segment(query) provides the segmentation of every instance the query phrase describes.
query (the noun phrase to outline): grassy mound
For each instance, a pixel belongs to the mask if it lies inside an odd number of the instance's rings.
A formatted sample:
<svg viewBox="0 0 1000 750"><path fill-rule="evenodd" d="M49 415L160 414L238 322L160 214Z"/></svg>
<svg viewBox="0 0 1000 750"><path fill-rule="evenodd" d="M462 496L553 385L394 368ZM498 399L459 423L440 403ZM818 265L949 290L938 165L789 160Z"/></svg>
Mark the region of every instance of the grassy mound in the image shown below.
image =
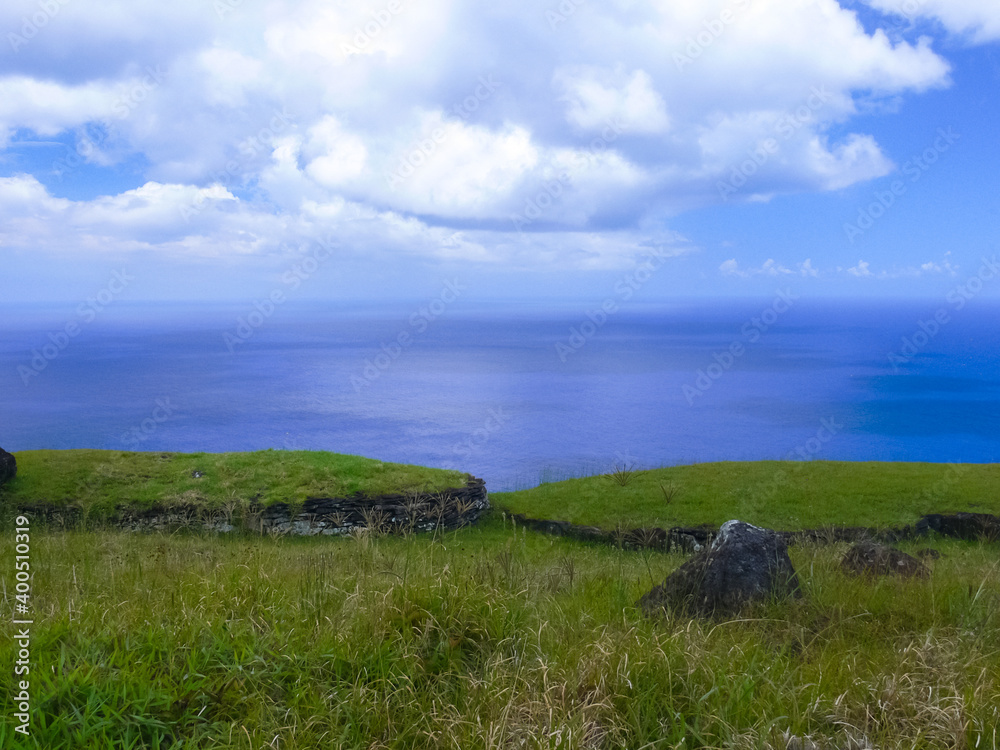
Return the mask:
<svg viewBox="0 0 1000 750"><path fill-rule="evenodd" d="M359 492L371 495L417 490L431 492L464 485L468 476L460 472L431 469L327 452L287 451L210 454L149 453L90 450L45 450L17 452L18 476L0 489L0 504L9 508L43 503L58 506L73 504L88 507L93 514L101 515L122 504L142 508L160 505L195 504L218 507L231 502L255 499L264 504L279 502L297 503L310 496L340 497Z"/></svg>
<svg viewBox="0 0 1000 750"><path fill-rule="evenodd" d="M807 462L765 461L709 463L567 480L516 492L491 494L494 506L535 517L613 528L620 524L628 526L719 525L734 518L775 529L793 530L831 525L880 527L910 524L926 513L979 512L1000 514L1000 464L952 464L814 461Z"/></svg>

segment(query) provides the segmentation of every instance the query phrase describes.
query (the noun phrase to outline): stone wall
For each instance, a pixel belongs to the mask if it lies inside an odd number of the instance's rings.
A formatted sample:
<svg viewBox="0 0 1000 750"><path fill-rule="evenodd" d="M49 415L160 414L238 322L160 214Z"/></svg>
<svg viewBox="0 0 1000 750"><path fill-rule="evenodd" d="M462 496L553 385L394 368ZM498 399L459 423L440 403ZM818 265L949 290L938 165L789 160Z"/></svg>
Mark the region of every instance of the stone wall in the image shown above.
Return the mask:
<svg viewBox="0 0 1000 750"><path fill-rule="evenodd" d="M253 533L305 535L344 535L360 528L370 528L387 533L457 529L475 523L490 507L484 480L471 478L464 487L452 488L432 493L389 494L374 496L360 494L339 498L309 498L298 508L282 503L265 506L255 502L241 503L225 508L206 508L198 505L166 506L139 508L123 505L106 522L88 523L80 507L30 506L18 510L51 525L70 527L100 525L115 526L134 531L168 531L181 528L204 529L225 533L240 529Z"/></svg>
<svg viewBox="0 0 1000 750"><path fill-rule="evenodd" d="M836 527L777 532L787 544L877 541L889 543L926 536L930 532L960 539L990 541L1000 540L1000 517L988 514L958 513L949 515L933 514L925 515L916 524L890 528ZM518 525L543 533L627 547L691 552L699 550L713 539L719 530L713 526L663 528L653 527L611 530L559 521L529 518L521 514L510 514L510 518Z"/></svg>

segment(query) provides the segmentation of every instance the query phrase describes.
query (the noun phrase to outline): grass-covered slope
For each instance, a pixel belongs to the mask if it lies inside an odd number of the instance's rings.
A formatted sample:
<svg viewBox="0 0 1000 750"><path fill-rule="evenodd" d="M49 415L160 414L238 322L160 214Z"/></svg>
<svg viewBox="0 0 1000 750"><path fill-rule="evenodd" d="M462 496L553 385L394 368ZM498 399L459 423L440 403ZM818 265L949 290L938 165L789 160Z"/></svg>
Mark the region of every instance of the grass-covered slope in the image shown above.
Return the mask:
<svg viewBox="0 0 1000 750"><path fill-rule="evenodd" d="M708 463L637 472L619 478L627 483L623 486L609 475L567 480L516 492L491 494L493 505L533 517L567 521L610 528L622 524L632 526L717 525L734 518L771 528L793 530L831 525L883 527L912 523L927 513L973 512L1000 513L1000 464L951 464L813 461L807 462L766 461Z"/></svg>
<svg viewBox="0 0 1000 750"><path fill-rule="evenodd" d="M138 508L160 505L203 504L212 508L231 502L255 499L264 504L279 502L297 503L310 496L338 497L360 492L371 495L417 490L434 491L463 485L468 477L462 472L438 470L325 452L286 451L210 454L149 453L90 450L44 450L17 452L18 472L16 478L0 488L0 505L9 508L41 504L83 506L98 514L123 503Z"/></svg>

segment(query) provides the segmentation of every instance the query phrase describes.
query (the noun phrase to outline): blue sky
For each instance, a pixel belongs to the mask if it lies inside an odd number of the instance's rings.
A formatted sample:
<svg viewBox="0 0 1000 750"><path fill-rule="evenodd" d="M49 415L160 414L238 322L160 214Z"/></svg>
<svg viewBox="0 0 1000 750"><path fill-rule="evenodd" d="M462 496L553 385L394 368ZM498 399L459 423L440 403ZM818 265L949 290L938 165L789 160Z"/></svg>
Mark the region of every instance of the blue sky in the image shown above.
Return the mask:
<svg viewBox="0 0 1000 750"><path fill-rule="evenodd" d="M644 299L765 294L788 284L816 296L941 297L976 274L1000 251L1000 138L1000 5L993 0L801 0L508 2L491 7L465 0L263 1L255 0L6 0L0 17L0 302L75 303L105 288L116 271L131 279L121 294L133 300L254 300L278 289L303 299L378 300L425 297L447 279L459 279L479 298L592 299L652 261L656 268L640 290ZM983 296L1000 296L1000 285L985 285Z"/></svg>

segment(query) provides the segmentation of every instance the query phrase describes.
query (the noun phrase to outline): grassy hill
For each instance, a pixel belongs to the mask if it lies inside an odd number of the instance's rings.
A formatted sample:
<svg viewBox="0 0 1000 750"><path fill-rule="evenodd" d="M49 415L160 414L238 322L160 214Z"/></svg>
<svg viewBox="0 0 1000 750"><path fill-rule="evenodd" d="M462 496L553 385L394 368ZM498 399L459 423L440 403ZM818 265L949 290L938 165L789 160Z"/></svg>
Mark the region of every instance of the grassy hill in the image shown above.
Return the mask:
<svg viewBox="0 0 1000 750"><path fill-rule="evenodd" d="M612 528L620 524L631 526L717 525L734 518L775 529L792 530L830 525L888 526L915 522L922 514L966 511L1000 514L1000 465L813 461L807 462L763 461L707 463L568 480L521 491L491 494L493 505L530 516Z"/></svg>
<svg viewBox="0 0 1000 750"><path fill-rule="evenodd" d="M255 499L264 504L279 502L297 503L310 496L339 497L359 492L373 495L411 490L434 491L463 485L468 476L460 472L440 470L333 453L301 451L263 451L243 453L195 454L103 451L99 450L43 450L17 452L18 475L0 490L0 504L9 507L46 503L56 505L74 504L90 508L91 513L98 515L121 503L143 508L157 505L200 504L215 508L228 502Z"/></svg>

